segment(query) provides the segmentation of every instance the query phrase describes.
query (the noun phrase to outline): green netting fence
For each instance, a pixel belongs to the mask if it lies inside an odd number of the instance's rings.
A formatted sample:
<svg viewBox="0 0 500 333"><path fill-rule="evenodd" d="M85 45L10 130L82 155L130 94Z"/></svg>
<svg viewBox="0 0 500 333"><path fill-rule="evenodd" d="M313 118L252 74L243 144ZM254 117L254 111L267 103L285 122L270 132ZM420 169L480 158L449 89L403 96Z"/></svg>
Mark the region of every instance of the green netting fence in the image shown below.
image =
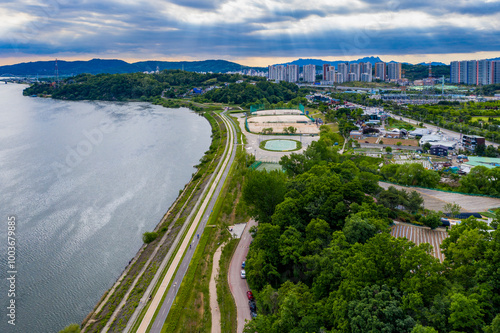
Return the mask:
<svg viewBox="0 0 500 333"><path fill-rule="evenodd" d="M256 161L251 165L250 164L249 169L254 170L258 168L262 163L262 161Z"/></svg>
<svg viewBox="0 0 500 333"><path fill-rule="evenodd" d="M252 105L250 108L250 112L253 113L257 112L258 111L263 110L265 109L265 105L263 104L255 104L257 105Z"/></svg>

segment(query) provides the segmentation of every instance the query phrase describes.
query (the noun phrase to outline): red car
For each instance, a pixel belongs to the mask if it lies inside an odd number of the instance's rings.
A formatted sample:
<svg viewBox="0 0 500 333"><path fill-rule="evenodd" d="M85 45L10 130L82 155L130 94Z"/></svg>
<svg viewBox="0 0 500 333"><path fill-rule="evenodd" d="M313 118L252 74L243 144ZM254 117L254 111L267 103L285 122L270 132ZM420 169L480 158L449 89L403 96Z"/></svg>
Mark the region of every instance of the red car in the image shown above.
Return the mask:
<svg viewBox="0 0 500 333"><path fill-rule="evenodd" d="M253 300L254 298L254 297L251 291L247 291L247 296L249 300Z"/></svg>

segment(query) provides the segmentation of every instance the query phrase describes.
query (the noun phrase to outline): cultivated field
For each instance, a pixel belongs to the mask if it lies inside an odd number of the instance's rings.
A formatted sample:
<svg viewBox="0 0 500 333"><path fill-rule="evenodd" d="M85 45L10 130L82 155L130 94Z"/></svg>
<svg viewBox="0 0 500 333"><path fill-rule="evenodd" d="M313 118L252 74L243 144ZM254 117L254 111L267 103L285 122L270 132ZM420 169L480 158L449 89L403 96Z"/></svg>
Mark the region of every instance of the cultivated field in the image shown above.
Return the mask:
<svg viewBox="0 0 500 333"><path fill-rule="evenodd" d="M394 138L382 138L383 143L387 145L396 145L398 141L399 143L400 141L403 146L419 146L419 144L417 140L409 140Z"/></svg>
<svg viewBox="0 0 500 333"><path fill-rule="evenodd" d="M430 228L426 227L415 226L410 224L395 222L395 224L391 230L391 235L395 237L402 238L406 237L409 240L413 242L417 245L424 243L429 243L433 248L432 255L438 259L442 262L444 259L444 255L441 251L440 246L443 240L448 237L448 234L444 228L438 228L432 231Z"/></svg>

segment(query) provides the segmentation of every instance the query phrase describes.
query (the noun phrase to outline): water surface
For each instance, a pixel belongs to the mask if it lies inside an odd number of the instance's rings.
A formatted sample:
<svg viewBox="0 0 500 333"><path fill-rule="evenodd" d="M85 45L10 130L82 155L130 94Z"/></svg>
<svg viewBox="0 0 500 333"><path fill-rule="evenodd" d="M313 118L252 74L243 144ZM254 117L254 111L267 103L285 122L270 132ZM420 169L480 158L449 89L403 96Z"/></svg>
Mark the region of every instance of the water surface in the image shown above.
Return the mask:
<svg viewBox="0 0 500 333"><path fill-rule="evenodd" d="M153 229L195 171L194 167L210 145L210 126L204 118L187 109L169 109L144 103L72 102L22 96L23 85L0 84L0 250L0 307L0 332L56 332L71 322L80 323L104 293L115 281L140 247L142 233ZM7 325L8 286L7 278L7 218L10 214L17 217L17 236L16 326Z"/></svg>

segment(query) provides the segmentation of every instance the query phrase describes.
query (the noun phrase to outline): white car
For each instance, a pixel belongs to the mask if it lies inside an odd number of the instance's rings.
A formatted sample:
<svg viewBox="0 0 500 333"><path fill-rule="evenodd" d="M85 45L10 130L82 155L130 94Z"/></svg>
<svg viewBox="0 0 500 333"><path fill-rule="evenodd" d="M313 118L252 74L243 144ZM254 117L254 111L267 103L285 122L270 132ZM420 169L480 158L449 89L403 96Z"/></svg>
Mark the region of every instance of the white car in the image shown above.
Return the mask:
<svg viewBox="0 0 500 333"><path fill-rule="evenodd" d="M240 274L242 279L245 279L246 278L246 274L245 270L241 270L241 274Z"/></svg>

